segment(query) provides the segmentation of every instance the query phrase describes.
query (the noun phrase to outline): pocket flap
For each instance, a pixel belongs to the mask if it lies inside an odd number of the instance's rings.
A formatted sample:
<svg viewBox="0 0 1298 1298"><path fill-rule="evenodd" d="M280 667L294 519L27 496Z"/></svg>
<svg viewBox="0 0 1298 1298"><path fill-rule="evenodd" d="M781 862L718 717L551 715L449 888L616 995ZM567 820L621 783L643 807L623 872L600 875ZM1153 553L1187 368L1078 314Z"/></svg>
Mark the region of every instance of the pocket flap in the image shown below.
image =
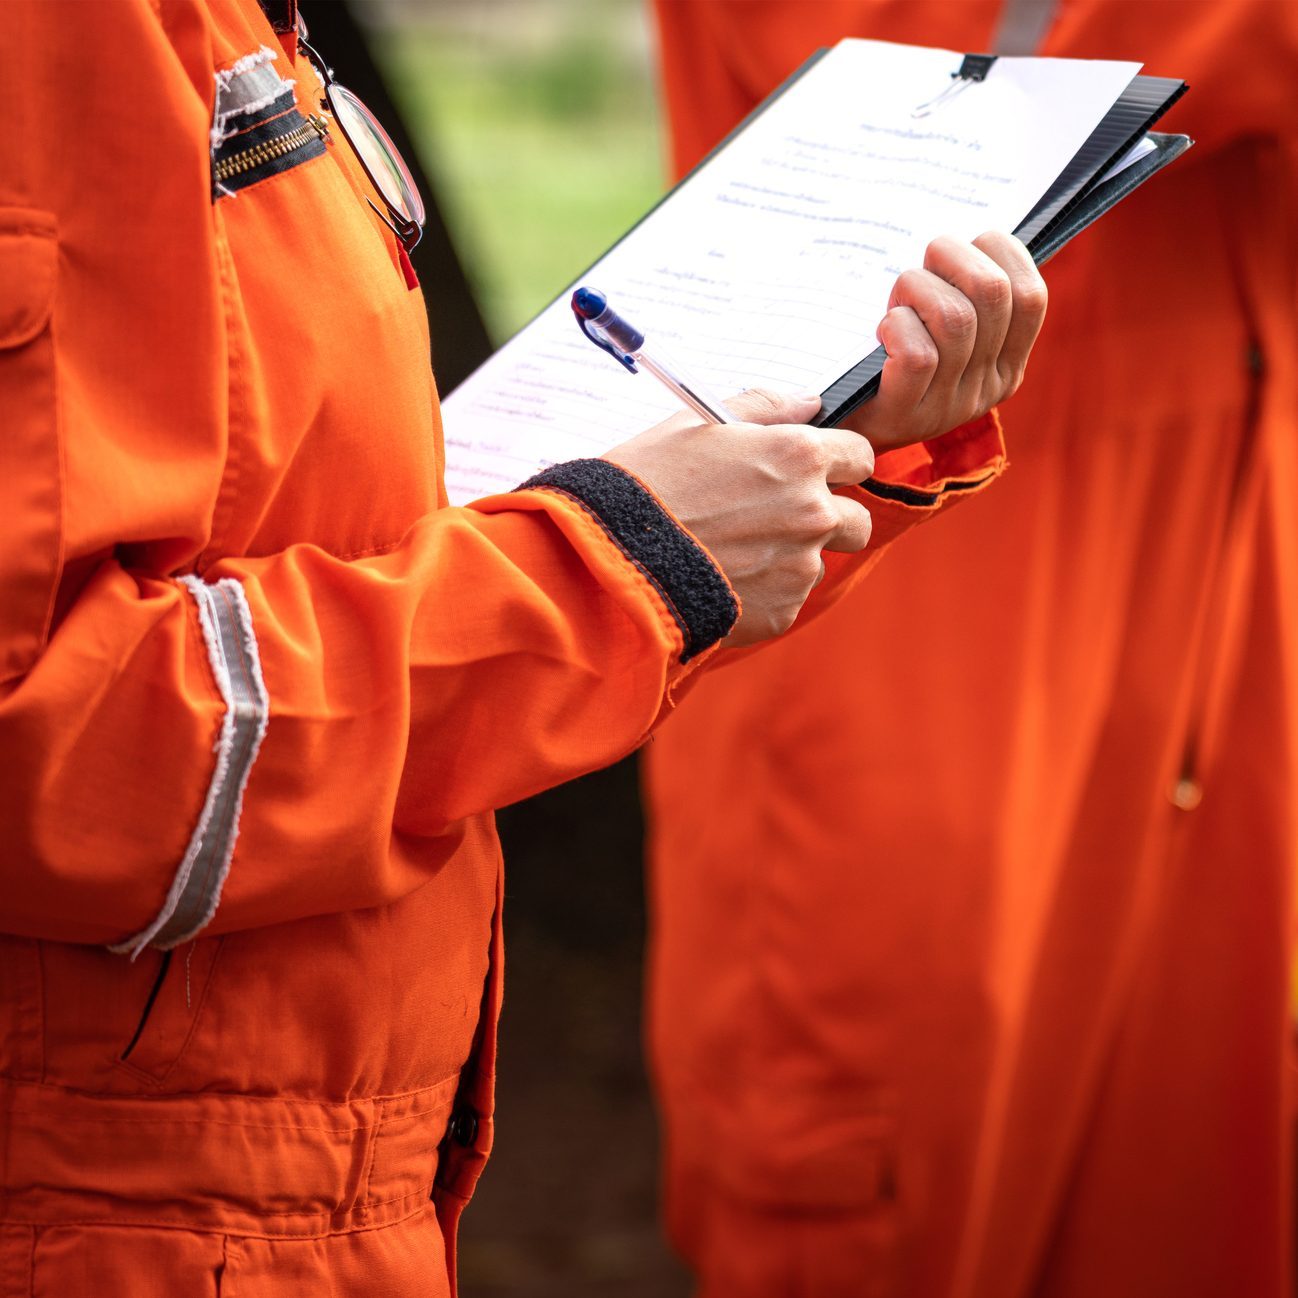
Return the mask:
<svg viewBox="0 0 1298 1298"><path fill-rule="evenodd" d="M0 207L0 349L16 347L30 341L48 324L52 309L57 267L57 235L53 214L33 209Z"/></svg>

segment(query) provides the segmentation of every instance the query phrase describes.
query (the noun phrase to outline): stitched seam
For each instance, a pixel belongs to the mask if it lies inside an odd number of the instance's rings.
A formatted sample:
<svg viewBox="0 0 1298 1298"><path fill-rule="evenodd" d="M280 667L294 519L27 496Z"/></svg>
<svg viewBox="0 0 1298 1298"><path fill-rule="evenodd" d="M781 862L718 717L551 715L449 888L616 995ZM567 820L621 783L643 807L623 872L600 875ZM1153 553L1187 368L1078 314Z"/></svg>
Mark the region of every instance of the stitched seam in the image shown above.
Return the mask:
<svg viewBox="0 0 1298 1298"><path fill-rule="evenodd" d="M363 1226L366 1214L372 1210L392 1205L417 1196L427 1196L435 1185L432 1179L413 1190L381 1200L368 1201L364 1204L359 1203L351 1208L341 1207L334 1212L317 1214L287 1210L256 1211L256 1215L275 1218L322 1215L339 1216L355 1213L361 1220L359 1224Z"/></svg>
<svg viewBox="0 0 1298 1298"><path fill-rule="evenodd" d="M424 1210L428 1190L422 1189L390 1202L419 1198L421 1202L410 1212L387 1222L350 1227L337 1230L321 1229L299 1232L250 1232L219 1227L202 1228L182 1223L145 1218L31 1218L9 1218L20 1226L43 1228L58 1227L130 1228L146 1227L182 1231L187 1234L216 1235L228 1235L238 1239L263 1239L268 1240L322 1238L388 1229L401 1224ZM318 1214L300 1214L306 1218L346 1214Z"/></svg>
<svg viewBox="0 0 1298 1298"><path fill-rule="evenodd" d="M442 1111L446 1106L439 1104L428 1108L378 1122L337 1128L295 1124L242 1122L201 1116L191 1117L136 1117L58 1114L48 1115L37 1109L32 1110L16 1108L8 1110L13 1116L33 1118L48 1116L60 1123L72 1122L95 1125L228 1127L241 1130L296 1131L327 1135L348 1135L374 1130L386 1122L411 1120ZM147 1102L158 1102L157 1097L144 1097Z"/></svg>
<svg viewBox="0 0 1298 1298"><path fill-rule="evenodd" d="M215 1099L228 1101L260 1103L277 1107L283 1105L338 1106L360 1104L372 1104L380 1100L391 1101L425 1095L461 1078L463 1070L457 1070L426 1086L407 1091L336 1100L320 1100L287 1096L263 1096L224 1091L183 1093L167 1098L205 1100ZM21 1090L50 1090L91 1100L103 1099L102 1095L55 1083L36 1084L27 1079L10 1077L7 1073L0 1073L0 1078L10 1083L13 1088ZM155 1097L144 1097L148 1103L157 1102Z"/></svg>
<svg viewBox="0 0 1298 1298"><path fill-rule="evenodd" d="M186 1053L195 1034L203 1011L210 994L219 961L225 949L224 938L216 939L217 946L211 961L183 1043L162 1074L150 1073L130 1060L114 1060L116 1066L131 1074L146 1084L156 1087L163 1087Z"/></svg>
<svg viewBox="0 0 1298 1298"><path fill-rule="evenodd" d="M355 1205L362 1219L365 1220L371 1206L376 1208L379 1204L371 1204L371 1188L379 1144L382 1137L382 1125L386 1121L384 1105L380 1101L379 1108L381 1116L370 1137L370 1148L363 1188L359 1202Z"/></svg>
<svg viewBox="0 0 1298 1298"><path fill-rule="evenodd" d="M580 507L584 514L592 520L660 597L676 628L682 644L682 652L689 653L694 639L671 597L658 580L625 546L609 525L598 513L580 497L565 488L551 484L539 484L526 489L551 492L571 501Z"/></svg>
<svg viewBox="0 0 1298 1298"><path fill-rule="evenodd" d="M267 126L292 113L297 113L302 116L295 102L282 111L264 119L250 124L225 136L223 142L227 143L253 131ZM307 119L303 116L304 124Z"/></svg>
<svg viewBox="0 0 1298 1298"><path fill-rule="evenodd" d="M267 106L288 91L292 91L296 103L296 83L282 77L272 68L279 54L268 46L262 45L256 50L237 59L229 68L218 70L214 73L215 89L212 126L209 133L210 149L214 152L225 140L224 127L229 118L258 110ZM276 81L274 92L266 91L257 99L222 110L222 97L236 78L250 74L261 68L267 69Z"/></svg>
<svg viewBox="0 0 1298 1298"><path fill-rule="evenodd" d="M206 1004L210 996L220 960L225 948L224 938L217 939L217 946L209 966L203 989L195 1008L189 1028L183 1043L166 1070L158 1080L159 1084L165 1084L186 1053L195 1034Z"/></svg>
<svg viewBox="0 0 1298 1298"><path fill-rule="evenodd" d="M353 559L389 554L398 548L404 540L403 536L365 548L341 552L330 551L325 547L319 547L327 553L334 558L345 561Z"/></svg>
<svg viewBox="0 0 1298 1298"><path fill-rule="evenodd" d="M39 1033L37 1044L39 1055L39 1073L40 1083L44 1085L47 1057L45 1000L44 941L36 940L37 1010Z"/></svg>
<svg viewBox="0 0 1298 1298"><path fill-rule="evenodd" d="M249 429L247 362L239 316L235 308L238 298L233 260L224 228L220 205L213 204L214 228L226 351L228 402L225 468L219 484L207 541L194 566L196 574L201 574L217 557L218 542L229 528L239 491L242 466L240 448Z"/></svg>
<svg viewBox="0 0 1298 1298"><path fill-rule="evenodd" d="M739 609L736 595L720 568L695 537L679 523L646 485L616 466L597 459L578 459L546 469L519 485L521 491L554 487L579 501L658 590L669 597L663 603L676 621L685 645L678 661L685 663L721 639L733 628Z"/></svg>

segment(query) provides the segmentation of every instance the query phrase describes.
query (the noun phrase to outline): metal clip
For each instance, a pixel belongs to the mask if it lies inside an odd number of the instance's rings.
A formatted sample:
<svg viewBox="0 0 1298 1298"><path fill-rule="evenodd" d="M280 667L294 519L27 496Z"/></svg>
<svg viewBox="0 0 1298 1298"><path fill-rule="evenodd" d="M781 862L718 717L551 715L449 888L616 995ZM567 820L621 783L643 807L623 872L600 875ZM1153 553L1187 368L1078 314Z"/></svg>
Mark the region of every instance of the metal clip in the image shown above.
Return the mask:
<svg viewBox="0 0 1298 1298"><path fill-rule="evenodd" d="M922 118L928 116L939 107L955 97L973 83L984 81L998 56L994 55L971 55L965 55L958 71L951 74L953 81L936 96L913 109L911 114L911 118Z"/></svg>

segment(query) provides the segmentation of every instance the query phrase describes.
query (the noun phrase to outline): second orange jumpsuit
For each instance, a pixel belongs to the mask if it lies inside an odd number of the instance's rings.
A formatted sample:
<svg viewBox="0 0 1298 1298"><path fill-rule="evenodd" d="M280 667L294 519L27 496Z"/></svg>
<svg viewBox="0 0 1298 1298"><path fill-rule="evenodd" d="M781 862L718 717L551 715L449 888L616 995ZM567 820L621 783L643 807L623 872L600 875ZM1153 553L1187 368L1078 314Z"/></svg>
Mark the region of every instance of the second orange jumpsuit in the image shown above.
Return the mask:
<svg viewBox="0 0 1298 1298"><path fill-rule="evenodd" d="M668 1213L673 1234L713 1298L896 1294L927 1298L1285 1298L1289 1285L1288 1010L1293 865L1298 856L1298 282L1294 232L1298 225L1298 7L1265 1L1066 0L1039 41L1042 54L1135 59L1192 84L1167 126L1197 136L1197 149L1066 249L1047 270L1052 312L1025 387L1006 409L1012 465L1003 487L920 538L865 589L771 651L710 675L648 750L653 882L651 1049L665 1121ZM976 51L993 47L1007 8L997 0L844 0L840 3L661 0L658 9L677 164L689 165L814 49L850 34Z"/></svg>

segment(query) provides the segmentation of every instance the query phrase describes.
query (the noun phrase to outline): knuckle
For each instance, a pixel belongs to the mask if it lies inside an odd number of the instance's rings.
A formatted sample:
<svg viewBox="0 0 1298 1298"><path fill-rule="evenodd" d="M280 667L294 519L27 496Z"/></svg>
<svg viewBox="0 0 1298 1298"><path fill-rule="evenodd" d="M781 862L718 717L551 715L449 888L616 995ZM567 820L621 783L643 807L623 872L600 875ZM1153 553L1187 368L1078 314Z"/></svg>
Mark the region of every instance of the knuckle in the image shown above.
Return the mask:
<svg viewBox="0 0 1298 1298"><path fill-rule="evenodd" d="M889 350L889 359L895 363L899 369L910 375L919 375L936 370L939 358L937 347L927 335L924 338L906 338L898 342L895 348Z"/></svg>
<svg viewBox="0 0 1298 1298"><path fill-rule="evenodd" d="M1025 366L1020 364L1008 367L1002 377L1002 391L996 400L1004 400L1015 394L1022 384L1025 374Z"/></svg>
<svg viewBox="0 0 1298 1298"><path fill-rule="evenodd" d="M1008 307L1014 294L1009 274L995 265L982 268L975 277L971 286L972 294L980 304L993 309Z"/></svg>
<svg viewBox="0 0 1298 1298"><path fill-rule="evenodd" d="M947 235L941 235L930 241L925 250L924 265L930 267L946 264L952 257L956 255L961 245L954 237Z"/></svg>
<svg viewBox="0 0 1298 1298"><path fill-rule="evenodd" d="M1039 275L1035 275L1019 287L1015 294L1015 304L1017 308L1032 315L1044 315L1048 305L1048 290L1044 279Z"/></svg>
<svg viewBox="0 0 1298 1298"><path fill-rule="evenodd" d="M962 294L958 296L953 295L944 299L939 312L940 327L944 335L954 341L963 341L973 336L977 328L978 320L976 308L969 298Z"/></svg>
<svg viewBox="0 0 1298 1298"><path fill-rule="evenodd" d="M984 232L971 241L974 247L998 260L1007 253L1013 254L1016 250L1015 245L1017 241L1003 231L997 230L990 230Z"/></svg>
<svg viewBox="0 0 1298 1298"><path fill-rule="evenodd" d="M783 405L781 398L771 391L763 388L751 388L744 391L739 399L742 403L747 418L754 422L763 422L781 412Z"/></svg>
<svg viewBox="0 0 1298 1298"><path fill-rule="evenodd" d="M804 519L809 535L818 539L830 535L840 524L840 517L837 510L827 501L817 501L807 508Z"/></svg>
<svg viewBox="0 0 1298 1298"><path fill-rule="evenodd" d="M820 580L823 562L819 546L806 551L797 564L796 573L798 585L798 607Z"/></svg>
<svg viewBox="0 0 1298 1298"><path fill-rule="evenodd" d="M873 476L876 466L876 456L873 446L866 440L862 439L860 462L860 476L857 481L864 481Z"/></svg>
<svg viewBox="0 0 1298 1298"><path fill-rule="evenodd" d="M854 549L858 551L864 549L868 544L872 531L872 518L870 512L865 506L857 504L851 515L850 522L849 535Z"/></svg>
<svg viewBox="0 0 1298 1298"><path fill-rule="evenodd" d="M814 476L823 473L826 463L826 453L823 439L812 429L799 426L790 426L782 430L781 437L783 460L791 474L798 477Z"/></svg>
<svg viewBox="0 0 1298 1298"><path fill-rule="evenodd" d="M906 301L912 300L928 288L930 281L926 271L918 268L911 268L902 272L898 277L895 283L894 294L895 299Z"/></svg>

